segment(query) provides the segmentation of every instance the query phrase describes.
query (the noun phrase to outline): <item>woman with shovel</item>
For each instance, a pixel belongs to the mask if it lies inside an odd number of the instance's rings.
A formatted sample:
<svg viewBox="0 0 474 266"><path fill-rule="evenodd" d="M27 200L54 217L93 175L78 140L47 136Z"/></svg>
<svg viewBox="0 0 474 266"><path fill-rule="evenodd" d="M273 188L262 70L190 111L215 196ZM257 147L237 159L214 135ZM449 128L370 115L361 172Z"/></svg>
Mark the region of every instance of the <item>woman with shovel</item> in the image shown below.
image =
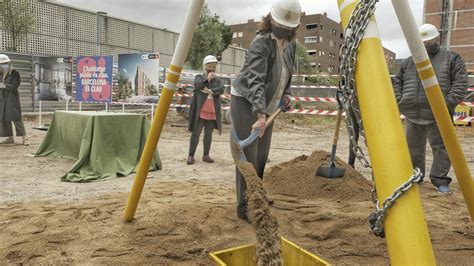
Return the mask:
<svg viewBox="0 0 474 266"><path fill-rule="evenodd" d="M295 39L300 21L301 7L298 0L285 1L277 0L274 4L269 14L263 18L258 34L252 42L243 66L231 89L231 114L235 131L240 140L246 139L254 131L258 129L260 137L244 149L246 160L255 166L258 176L262 179L269 152L273 125L265 126L268 116L278 110L280 101L287 108L291 106L290 86L295 60L295 54L296 44ZM237 216L249 222L247 211L247 203L245 198L246 184L243 175L236 168ZM272 204L270 199L268 204Z"/></svg>

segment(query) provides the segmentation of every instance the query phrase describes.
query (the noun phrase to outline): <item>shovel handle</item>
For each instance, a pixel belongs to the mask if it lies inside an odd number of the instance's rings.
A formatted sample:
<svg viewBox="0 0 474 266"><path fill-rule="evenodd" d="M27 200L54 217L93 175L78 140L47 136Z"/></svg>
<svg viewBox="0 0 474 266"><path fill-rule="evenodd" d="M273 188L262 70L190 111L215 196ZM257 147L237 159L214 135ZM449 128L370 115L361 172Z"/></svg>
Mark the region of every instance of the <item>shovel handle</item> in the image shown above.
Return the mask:
<svg viewBox="0 0 474 266"><path fill-rule="evenodd" d="M333 145L337 145L339 133L341 121L342 119L342 109L338 109L336 121L336 129L334 135L333 141Z"/></svg>
<svg viewBox="0 0 474 266"><path fill-rule="evenodd" d="M276 117L280 114L282 110L279 107L275 112L271 114L269 118L266 120L265 127L266 128L270 125L272 124Z"/></svg>

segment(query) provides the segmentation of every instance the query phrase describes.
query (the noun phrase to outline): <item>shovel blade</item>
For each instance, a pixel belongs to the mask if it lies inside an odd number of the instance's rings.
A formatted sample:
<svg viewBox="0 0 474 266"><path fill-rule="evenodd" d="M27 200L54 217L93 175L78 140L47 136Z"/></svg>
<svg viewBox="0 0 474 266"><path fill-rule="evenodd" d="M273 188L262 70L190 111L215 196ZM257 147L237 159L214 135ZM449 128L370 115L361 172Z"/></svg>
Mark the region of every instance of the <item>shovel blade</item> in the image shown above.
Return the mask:
<svg viewBox="0 0 474 266"><path fill-rule="evenodd" d="M334 163L333 163L328 167L319 167L317 170L316 175L319 176L326 178L339 178L343 176L345 172L345 169L336 167Z"/></svg>
<svg viewBox="0 0 474 266"><path fill-rule="evenodd" d="M234 161L236 162L240 160L241 160L241 158L242 154L244 158L242 159L246 160L245 156L242 151L240 145L241 141L238 138L237 133L235 130L235 128L232 128L230 136L230 143L231 153Z"/></svg>

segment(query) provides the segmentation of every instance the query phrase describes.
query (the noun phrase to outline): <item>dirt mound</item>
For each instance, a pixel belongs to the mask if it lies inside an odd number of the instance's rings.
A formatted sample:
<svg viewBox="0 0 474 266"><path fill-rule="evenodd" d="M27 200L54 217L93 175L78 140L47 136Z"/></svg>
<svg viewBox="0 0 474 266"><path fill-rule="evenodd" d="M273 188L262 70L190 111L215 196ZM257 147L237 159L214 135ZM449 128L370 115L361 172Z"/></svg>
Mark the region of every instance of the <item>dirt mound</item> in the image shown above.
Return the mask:
<svg viewBox="0 0 474 266"><path fill-rule="evenodd" d="M314 199L349 200L358 202L363 201L370 200L371 194L372 184L358 172L340 159L336 157L336 166L341 167L346 169L344 176L341 178L328 179L314 175L319 166L329 166L330 154L324 151L315 150L310 156L302 155L290 161L274 166L267 170L264 179L265 187L269 193L297 197L301 199Z"/></svg>

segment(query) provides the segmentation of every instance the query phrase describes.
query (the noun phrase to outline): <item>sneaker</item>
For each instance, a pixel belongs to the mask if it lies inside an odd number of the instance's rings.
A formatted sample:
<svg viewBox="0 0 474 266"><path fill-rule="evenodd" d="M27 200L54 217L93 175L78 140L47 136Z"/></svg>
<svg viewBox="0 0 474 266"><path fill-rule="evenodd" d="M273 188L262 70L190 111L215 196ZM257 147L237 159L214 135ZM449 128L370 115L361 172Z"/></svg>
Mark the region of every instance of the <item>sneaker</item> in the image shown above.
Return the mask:
<svg viewBox="0 0 474 266"><path fill-rule="evenodd" d="M189 156L187 160L187 164L190 165L194 164L195 161L193 156Z"/></svg>
<svg viewBox="0 0 474 266"><path fill-rule="evenodd" d="M204 155L206 156L203 156L202 160L205 162L210 163L214 163L214 160L208 155Z"/></svg>
<svg viewBox="0 0 474 266"><path fill-rule="evenodd" d="M22 144L25 146L29 146L30 145L29 140L26 136L23 136L22 139Z"/></svg>
<svg viewBox="0 0 474 266"><path fill-rule="evenodd" d="M436 189L438 193L445 194L451 194L452 192L448 186L446 185L439 185L441 186L437 186Z"/></svg>

